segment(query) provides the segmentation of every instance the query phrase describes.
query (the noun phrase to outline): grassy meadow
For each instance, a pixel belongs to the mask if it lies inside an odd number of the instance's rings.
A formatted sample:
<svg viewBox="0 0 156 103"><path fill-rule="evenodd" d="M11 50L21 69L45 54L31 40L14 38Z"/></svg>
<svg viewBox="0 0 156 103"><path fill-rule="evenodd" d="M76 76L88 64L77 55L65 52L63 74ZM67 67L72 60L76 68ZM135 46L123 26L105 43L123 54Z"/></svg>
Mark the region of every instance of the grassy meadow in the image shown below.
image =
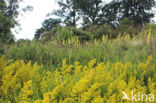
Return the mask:
<svg viewBox="0 0 156 103"><path fill-rule="evenodd" d="M148 31L140 32L139 34L132 37L128 34L124 35L119 35L115 38L110 38L104 35L99 39L90 40L82 42L76 37L72 37L65 40L59 41L55 41L43 42L35 40L29 41L30 40L19 41L9 46L5 46L1 53L0 64L0 102L3 103L132 103L131 96L131 92L138 94L134 100L134 102L138 103L151 102L156 102L151 94L156 95L156 66L155 68L156 60L156 36L152 35L152 30L146 30ZM122 99L123 95L124 90L130 98L130 100L126 100ZM147 94L147 96L141 97L140 94ZM138 99L140 95L140 99Z"/></svg>

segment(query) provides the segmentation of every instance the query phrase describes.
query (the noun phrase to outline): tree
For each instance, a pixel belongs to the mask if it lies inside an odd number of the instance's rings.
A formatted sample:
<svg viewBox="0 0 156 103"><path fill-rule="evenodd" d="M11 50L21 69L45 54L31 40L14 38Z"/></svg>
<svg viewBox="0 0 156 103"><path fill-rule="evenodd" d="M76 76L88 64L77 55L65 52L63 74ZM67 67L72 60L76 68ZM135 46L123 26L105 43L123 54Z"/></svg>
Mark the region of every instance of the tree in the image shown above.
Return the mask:
<svg viewBox="0 0 156 103"><path fill-rule="evenodd" d="M58 0L57 2L60 7L61 8L55 11L54 10L54 14L60 18L61 18L62 22L67 26L76 26L76 22L81 18L78 16L77 7L77 3L76 5L77 0Z"/></svg>
<svg viewBox="0 0 156 103"><path fill-rule="evenodd" d="M112 25L113 27L117 27L119 23L119 22L121 19L122 17L122 13L121 15L122 11L120 7L121 6L121 2L118 1L118 0L114 0L104 6L102 8L102 13L104 13L100 16L102 17L101 21L102 19L101 23L109 25Z"/></svg>
<svg viewBox="0 0 156 103"><path fill-rule="evenodd" d="M83 22L84 26L87 26L89 24L100 24L101 16L102 12L101 12L103 5L104 2L101 0L77 0L76 5L77 3L77 8L81 14L83 18Z"/></svg>
<svg viewBox="0 0 156 103"><path fill-rule="evenodd" d="M118 33L122 35L129 34L131 36L134 34L136 34L140 31L135 29L138 29L136 28L135 27L133 21L132 21L127 18L122 19L119 23L119 26L117 27Z"/></svg>
<svg viewBox="0 0 156 103"><path fill-rule="evenodd" d="M43 33L50 30L54 27L55 27L61 23L61 20L60 19L56 19L48 18L50 19L46 19L42 24L42 27L36 31L35 36L36 39L39 39L42 33Z"/></svg>
<svg viewBox="0 0 156 103"><path fill-rule="evenodd" d="M13 28L15 23L16 23L12 16L8 16L7 13L8 15L7 10L8 12L7 8L8 10L6 3L6 2L1 0L0 3L0 42L4 43L5 42L9 43L12 42L14 37L13 36L11 33L11 28Z"/></svg>
<svg viewBox="0 0 156 103"><path fill-rule="evenodd" d="M19 3L23 0L0 0L0 42L6 43L4 42L12 43L10 42L14 41L14 37L11 31L11 29L15 27L18 23L17 23L16 19L18 16L20 12L19 11ZM29 7L23 8L23 11L32 10L32 7L28 6Z"/></svg>
<svg viewBox="0 0 156 103"><path fill-rule="evenodd" d="M154 13L151 12L153 7L154 7L155 3L155 0L122 0L122 6L123 10L122 8L123 12L123 18L129 18L129 19L134 21L135 25L139 25L143 26L145 23L149 23L151 18L154 17Z"/></svg>
<svg viewBox="0 0 156 103"><path fill-rule="evenodd" d="M118 22L119 21L125 18L129 18L128 19L133 21L136 27L137 26L139 25L142 26L146 23L149 23L152 17L154 17L154 13L152 13L152 9L155 5L155 0L115 0L113 1L112 1L107 9L108 10L110 11L108 12L114 13L116 17L113 18L117 18ZM114 10L119 10L116 12L114 12Z"/></svg>

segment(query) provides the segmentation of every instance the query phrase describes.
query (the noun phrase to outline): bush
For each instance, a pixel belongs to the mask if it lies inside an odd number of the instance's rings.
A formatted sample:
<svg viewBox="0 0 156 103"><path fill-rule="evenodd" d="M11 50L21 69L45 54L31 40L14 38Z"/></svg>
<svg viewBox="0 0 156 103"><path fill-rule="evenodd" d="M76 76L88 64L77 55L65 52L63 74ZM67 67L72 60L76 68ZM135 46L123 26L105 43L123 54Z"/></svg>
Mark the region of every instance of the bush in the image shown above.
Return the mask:
<svg viewBox="0 0 156 103"><path fill-rule="evenodd" d="M79 40L82 42L90 40L93 40L93 34L89 32L79 29L75 28L71 28L71 29L74 33L75 36L78 36Z"/></svg>
<svg viewBox="0 0 156 103"><path fill-rule="evenodd" d="M74 34L72 30L69 29L71 28L61 27L60 27L57 32L56 34L57 38L58 41L62 41L65 40L65 41L69 39L71 39Z"/></svg>
<svg viewBox="0 0 156 103"><path fill-rule="evenodd" d="M97 30L98 34L104 35L108 35L109 38L113 38L116 37L115 31L116 30L111 27L113 26L107 25L101 25ZM101 36L100 37L101 39Z"/></svg>
<svg viewBox="0 0 156 103"><path fill-rule="evenodd" d="M93 25L89 26L89 27L86 31L90 32L90 33L94 34L94 38L98 39L102 37L104 35L106 35L110 38L115 36L115 30L109 25Z"/></svg>
<svg viewBox="0 0 156 103"><path fill-rule="evenodd" d="M79 38L80 42L89 41L87 40L92 40L93 38L93 34L89 32L85 31L82 30L77 28L71 27L58 27L60 26L56 27L53 28L49 31L42 33L41 37L39 41L46 42L52 41L56 41L57 39L57 42L61 42L61 41L65 40L65 41L72 38L72 37L76 37L75 36Z"/></svg>
<svg viewBox="0 0 156 103"><path fill-rule="evenodd" d="M133 34L137 34L139 31L138 32L134 26L133 22L127 18L124 19L119 22L119 26L117 28L118 34L119 34L123 35L128 34L132 36Z"/></svg>
<svg viewBox="0 0 156 103"><path fill-rule="evenodd" d="M41 36L41 39L39 39L43 42L54 41L56 39L56 35L59 27L54 27L49 31L44 32Z"/></svg>

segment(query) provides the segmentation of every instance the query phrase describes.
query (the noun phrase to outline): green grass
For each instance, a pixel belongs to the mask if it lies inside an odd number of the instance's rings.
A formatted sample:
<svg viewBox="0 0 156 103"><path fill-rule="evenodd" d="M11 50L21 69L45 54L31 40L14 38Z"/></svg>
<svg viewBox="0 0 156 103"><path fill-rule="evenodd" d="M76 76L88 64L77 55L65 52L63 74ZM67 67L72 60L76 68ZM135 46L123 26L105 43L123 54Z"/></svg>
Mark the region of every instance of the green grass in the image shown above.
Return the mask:
<svg viewBox="0 0 156 103"><path fill-rule="evenodd" d="M97 41L89 41L89 43L85 43L80 45L68 44L64 45L50 42L48 42L45 44L38 42L33 41L29 42L19 43L15 43L13 46L12 44L10 48L5 54L7 59L11 59L15 60L22 59L26 61L24 62L32 61L32 63L36 62L40 64L43 64L46 68L51 67L56 68L60 66L63 59L66 59L68 64L73 64L75 60L76 61L80 61L81 65L86 65L89 61L95 58L97 59L97 62L106 62L108 61L113 63L118 62L130 62L130 61L134 63L141 62L145 62L147 58L149 55L153 55L154 59L156 57L156 53L153 47L152 40L150 45L147 45L146 41L145 36L138 36L139 39L132 40L133 38L129 40L123 37L120 38L120 40L115 39L113 40L108 40L108 39L104 41L100 40L99 42ZM94 43L97 42L99 43Z"/></svg>

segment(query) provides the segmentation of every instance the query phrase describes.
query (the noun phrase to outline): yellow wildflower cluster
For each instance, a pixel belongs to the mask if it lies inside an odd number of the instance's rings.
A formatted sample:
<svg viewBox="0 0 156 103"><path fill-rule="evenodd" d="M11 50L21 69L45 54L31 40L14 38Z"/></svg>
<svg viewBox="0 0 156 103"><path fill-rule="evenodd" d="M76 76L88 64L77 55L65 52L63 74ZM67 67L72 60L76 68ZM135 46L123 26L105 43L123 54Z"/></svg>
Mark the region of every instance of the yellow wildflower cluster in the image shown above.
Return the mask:
<svg viewBox="0 0 156 103"><path fill-rule="evenodd" d="M132 102L136 103L151 102L155 102L154 97L152 96L156 96L156 71L155 66L152 62L152 56L149 57L146 63L134 64L130 62L124 63L119 62L115 63L109 63L111 62L103 63L97 63L95 59L89 62L88 65L83 66L78 62L76 62L72 65L67 65L66 60L63 60L62 67L58 68L53 72L46 70L41 69L37 64L31 65L31 62L26 64L22 61L17 61L14 63L9 63L3 58L0 59L0 71L1 75L0 82L1 82L0 89L0 102L5 103L9 102L14 103L73 103L132 103ZM125 99L123 94L126 93L129 98Z"/></svg>
<svg viewBox="0 0 156 103"><path fill-rule="evenodd" d="M24 83L24 87L22 88L22 92L19 96L20 99L21 97L21 101L28 101L29 102L31 98L32 95L33 97L32 84L32 80L31 80L29 81L28 81Z"/></svg>
<svg viewBox="0 0 156 103"><path fill-rule="evenodd" d="M62 65L62 67L51 74L53 78L52 82L54 87L50 92L45 93L44 97L43 98L39 103L130 103L133 101L131 100L122 100L123 95L123 91L126 92L129 97L131 96L132 92L137 95L135 99L133 99L139 102L144 102L142 101L148 102L149 98L144 97L142 100L141 95L142 94L147 94L147 95L151 94L156 95L156 85L155 80L156 74L155 65L151 64L152 58L150 55L146 63L134 64L130 63L132 62L124 63L118 62L113 64L109 63L103 64L105 63L96 63L96 59L93 60L89 62L87 66L82 66L79 62L75 62L74 65L68 65L66 64L66 60L63 60ZM152 97L151 96L150 101L154 101Z"/></svg>
<svg viewBox="0 0 156 103"><path fill-rule="evenodd" d="M23 103L32 101L33 95L36 95L35 98L37 98L37 96L36 94L38 94L37 91L38 89L36 85L34 89L36 90L34 94L32 87L33 88L32 84L34 83L34 84L40 81L41 77L40 72L39 74L40 68L41 67L36 64L32 65L30 61L28 64L23 63L25 62L21 60L15 61L17 62L7 61L5 60L3 56L1 59L0 57L0 103L9 103L7 102L13 103L17 103L21 102Z"/></svg>

